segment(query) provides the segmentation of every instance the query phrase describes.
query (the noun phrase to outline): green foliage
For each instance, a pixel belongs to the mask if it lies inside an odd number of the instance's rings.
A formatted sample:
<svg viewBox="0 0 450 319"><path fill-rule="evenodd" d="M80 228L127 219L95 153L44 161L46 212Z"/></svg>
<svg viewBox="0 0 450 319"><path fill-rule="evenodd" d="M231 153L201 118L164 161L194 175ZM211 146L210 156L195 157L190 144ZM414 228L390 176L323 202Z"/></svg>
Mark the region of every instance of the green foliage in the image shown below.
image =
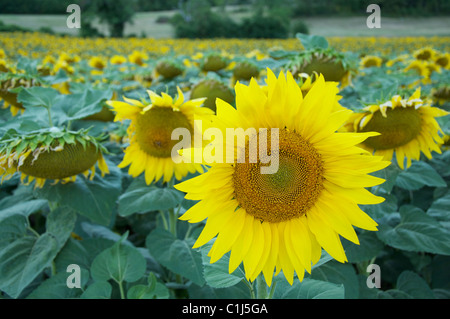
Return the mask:
<svg viewBox="0 0 450 319"><path fill-rule="evenodd" d="M289 34L289 25L285 22L289 20L283 20L280 18L272 16L261 16L256 14L250 18L244 19L239 27L239 34L241 38L287 38Z"/></svg>
<svg viewBox="0 0 450 319"><path fill-rule="evenodd" d="M206 1L189 1L184 9L178 14L172 17L171 22L175 29L175 34L177 38L287 38L289 35L289 20L281 13L273 12L268 15L263 15L262 12L257 12L250 17L245 19L239 24L226 15L212 11Z"/></svg>

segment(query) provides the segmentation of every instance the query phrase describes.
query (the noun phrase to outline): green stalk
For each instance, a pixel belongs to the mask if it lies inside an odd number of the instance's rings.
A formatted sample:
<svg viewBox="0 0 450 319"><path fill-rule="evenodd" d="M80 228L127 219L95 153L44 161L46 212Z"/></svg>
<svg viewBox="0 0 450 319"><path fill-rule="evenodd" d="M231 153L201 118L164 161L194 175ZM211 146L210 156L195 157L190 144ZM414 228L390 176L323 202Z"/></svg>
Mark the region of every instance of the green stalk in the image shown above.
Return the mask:
<svg viewBox="0 0 450 319"><path fill-rule="evenodd" d="M257 287L256 296L257 299L267 299L268 297L267 287L268 287L263 278L262 274L260 274L256 279L256 283Z"/></svg>

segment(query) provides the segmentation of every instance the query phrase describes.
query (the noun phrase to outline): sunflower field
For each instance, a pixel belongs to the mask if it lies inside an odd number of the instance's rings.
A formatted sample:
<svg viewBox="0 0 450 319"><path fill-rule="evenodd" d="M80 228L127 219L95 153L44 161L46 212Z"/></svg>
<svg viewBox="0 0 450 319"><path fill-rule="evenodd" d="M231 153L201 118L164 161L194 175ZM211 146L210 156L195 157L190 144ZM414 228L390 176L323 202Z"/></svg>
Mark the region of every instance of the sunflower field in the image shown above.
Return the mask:
<svg viewBox="0 0 450 319"><path fill-rule="evenodd" d="M449 37L355 38L329 38L300 34L294 39L273 40L105 39L87 39L35 33L2 33L0 45L0 299L319 299L450 299L450 41ZM238 159L234 145L224 141L229 129L236 131L254 128L260 133L243 135L246 147L257 140L271 146L276 144L261 132L277 132L277 152L261 153L251 162L249 153ZM179 128L190 134L195 147L176 148L181 139L172 133ZM263 174L263 169L268 167L267 157L278 164L275 173Z"/></svg>

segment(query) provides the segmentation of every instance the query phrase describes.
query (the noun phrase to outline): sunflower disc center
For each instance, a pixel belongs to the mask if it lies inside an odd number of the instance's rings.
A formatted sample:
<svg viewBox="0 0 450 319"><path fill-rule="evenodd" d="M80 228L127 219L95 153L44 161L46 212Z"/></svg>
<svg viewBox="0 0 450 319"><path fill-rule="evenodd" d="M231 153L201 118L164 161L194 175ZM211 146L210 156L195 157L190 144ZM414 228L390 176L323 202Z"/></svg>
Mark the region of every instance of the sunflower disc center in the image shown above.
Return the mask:
<svg viewBox="0 0 450 319"><path fill-rule="evenodd" d="M382 134L374 137L370 137L363 143L366 145L374 149L384 150L385 149L390 149L402 146L408 143L416 137L420 133L421 127L421 118L419 112L412 107L403 108L388 109L386 113L387 117L383 117L380 111L375 112L372 118L362 130L364 132L374 131Z"/></svg>
<svg viewBox="0 0 450 319"><path fill-rule="evenodd" d="M192 133L192 128L186 116L182 112L174 111L168 107L154 107L143 114L139 114L136 123L136 138L137 142L143 151L152 156L162 158L171 157L172 148L179 142L176 140L172 140L171 137L172 131L177 128L186 128Z"/></svg>
<svg viewBox="0 0 450 319"><path fill-rule="evenodd" d="M240 206L244 208L246 212L263 221L275 223L292 219L305 214L313 206L323 187L323 167L320 155L314 148L297 133L284 130L279 130L279 167L277 172L273 174L261 174L261 166L265 165L258 160L255 164L247 161L243 163L236 163L233 179L235 196Z"/></svg>

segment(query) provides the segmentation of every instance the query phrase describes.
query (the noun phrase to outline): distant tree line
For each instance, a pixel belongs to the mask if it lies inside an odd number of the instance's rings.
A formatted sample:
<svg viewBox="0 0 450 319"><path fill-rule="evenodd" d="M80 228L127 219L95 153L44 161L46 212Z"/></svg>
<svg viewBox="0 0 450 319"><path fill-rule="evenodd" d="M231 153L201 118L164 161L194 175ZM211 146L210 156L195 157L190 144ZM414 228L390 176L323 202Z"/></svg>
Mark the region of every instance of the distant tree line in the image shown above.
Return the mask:
<svg viewBox="0 0 450 319"><path fill-rule="evenodd" d="M235 5L243 4L250 5L260 5L272 7L284 7L289 9L294 16L299 17L304 16L339 15L348 15L364 13L367 7L371 2L380 5L383 14L392 16L409 15L421 16L442 15L450 15L450 1L446 0L313 0L231 0L206 0L210 6ZM65 12L68 5L73 3L86 7L97 0L32 0L22 1L0 0L0 13L23 14L60 14ZM144 11L153 11L172 10L180 8L184 3L196 0L131 0L126 2L110 0L105 1L120 8L124 5L137 12Z"/></svg>

